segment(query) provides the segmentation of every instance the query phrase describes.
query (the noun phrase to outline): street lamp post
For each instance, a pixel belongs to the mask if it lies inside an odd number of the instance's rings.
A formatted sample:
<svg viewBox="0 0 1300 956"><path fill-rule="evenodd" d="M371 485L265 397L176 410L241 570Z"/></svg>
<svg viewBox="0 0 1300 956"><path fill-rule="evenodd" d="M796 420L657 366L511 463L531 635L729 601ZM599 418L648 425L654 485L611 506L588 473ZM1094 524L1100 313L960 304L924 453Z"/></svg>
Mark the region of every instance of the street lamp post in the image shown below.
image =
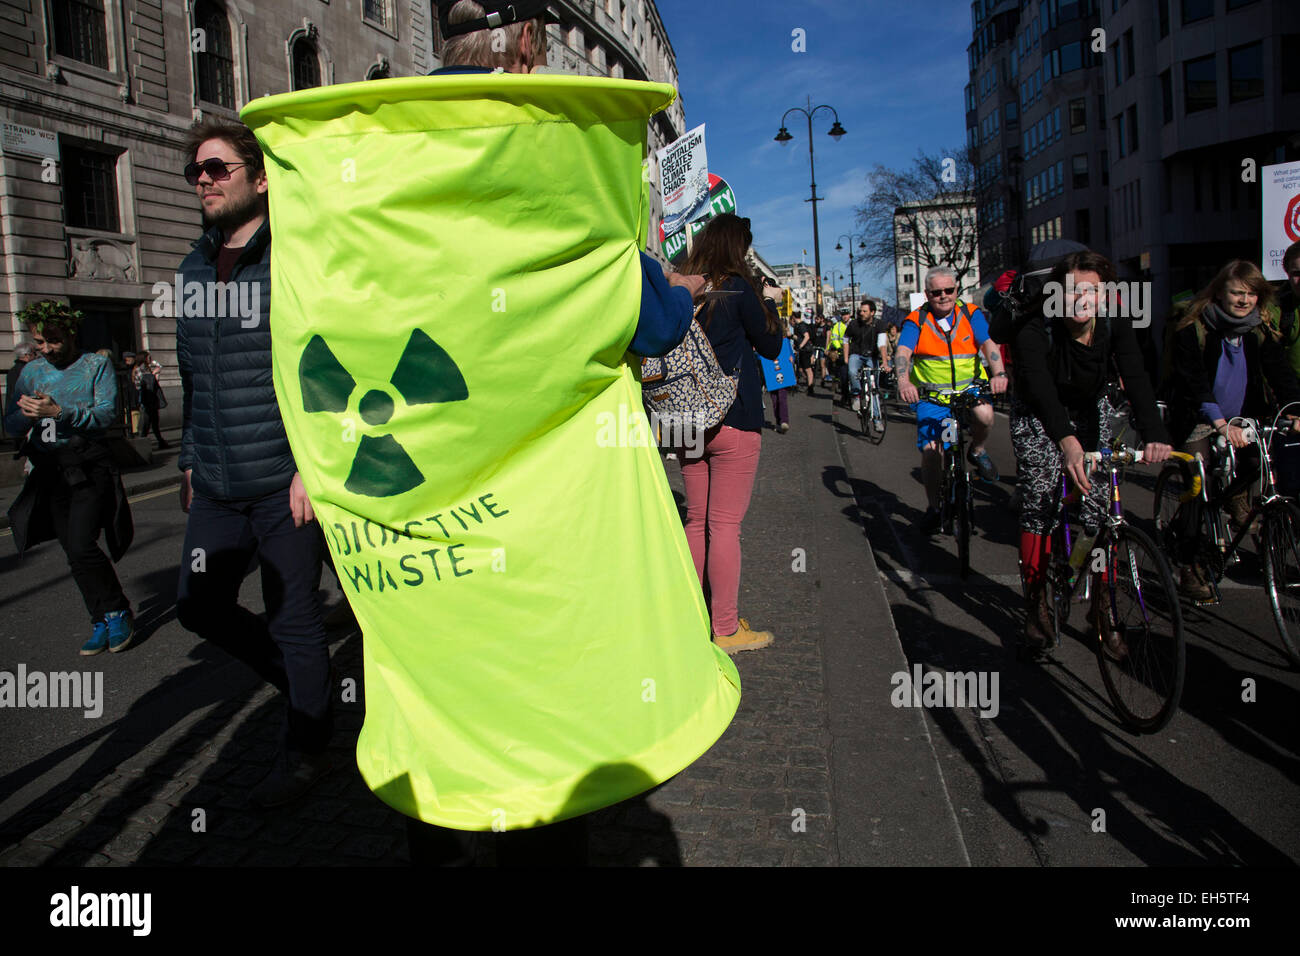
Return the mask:
<svg viewBox="0 0 1300 956"><path fill-rule="evenodd" d="M856 238L859 242L859 249L865 249L865 241L863 236L851 236L842 234L837 240L836 250L841 251L843 247L838 240L847 240L849 248L848 251L848 256L850 271L850 289L852 295L857 295L857 290L854 269L854 256L853 243Z"/></svg>
<svg viewBox="0 0 1300 956"><path fill-rule="evenodd" d="M789 109L782 117L780 129L774 140L784 145L794 139L785 126L786 118L793 112L803 113L807 120L809 144L811 183L811 198L813 217L815 263L815 273L818 277L818 287L816 291L817 310L821 310L823 302L820 280L821 274L817 202L822 201L816 194L815 165L812 129L812 117L819 111L826 108L834 115L834 123L828 134L838 141L846 132L839 122L837 112L829 105L820 105L813 108L808 97L808 109L797 107Z"/></svg>

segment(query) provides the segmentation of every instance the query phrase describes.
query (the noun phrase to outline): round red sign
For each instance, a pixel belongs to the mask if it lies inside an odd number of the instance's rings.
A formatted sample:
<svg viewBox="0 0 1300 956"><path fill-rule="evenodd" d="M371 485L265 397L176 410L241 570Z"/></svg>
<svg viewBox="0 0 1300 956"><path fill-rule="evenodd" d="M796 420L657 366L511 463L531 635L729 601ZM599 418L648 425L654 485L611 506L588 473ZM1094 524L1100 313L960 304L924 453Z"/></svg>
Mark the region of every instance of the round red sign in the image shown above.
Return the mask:
<svg viewBox="0 0 1300 956"><path fill-rule="evenodd" d="M1297 194L1288 205L1284 217L1284 228L1288 236L1293 242L1300 241L1300 194Z"/></svg>

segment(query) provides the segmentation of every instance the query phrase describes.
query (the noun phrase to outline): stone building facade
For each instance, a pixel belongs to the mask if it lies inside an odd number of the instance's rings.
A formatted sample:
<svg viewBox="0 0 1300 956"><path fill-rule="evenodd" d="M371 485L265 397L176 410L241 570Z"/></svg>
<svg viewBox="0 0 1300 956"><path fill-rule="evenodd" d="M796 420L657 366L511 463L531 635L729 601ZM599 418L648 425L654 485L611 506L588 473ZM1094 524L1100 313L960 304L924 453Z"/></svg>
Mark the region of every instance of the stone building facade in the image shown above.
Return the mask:
<svg viewBox="0 0 1300 956"><path fill-rule="evenodd" d="M26 303L47 297L69 301L84 313L83 348L150 351L165 367L160 381L178 394L174 319L154 314L152 284L168 281L201 232L200 209L182 175L184 136L204 116L236 118L240 109L257 97L320 85L424 74L443 65L434 5L428 0L126 0L0 0L0 352L0 369L9 367L12 347L22 335L15 316ZM675 55L653 0L558 0L550 6L561 22L548 30L548 67L556 71L677 83ZM681 99L650 122L651 151L685 132ZM175 400L163 414L175 423L181 411Z"/></svg>
<svg viewBox="0 0 1300 956"><path fill-rule="evenodd" d="M980 252L976 240L976 204L973 196L965 193L936 201L907 203L895 209L894 228L896 303L898 308L911 312L911 295L924 291L925 275L929 268L940 265L952 268L959 273L958 297L964 301L977 301L980 270Z"/></svg>

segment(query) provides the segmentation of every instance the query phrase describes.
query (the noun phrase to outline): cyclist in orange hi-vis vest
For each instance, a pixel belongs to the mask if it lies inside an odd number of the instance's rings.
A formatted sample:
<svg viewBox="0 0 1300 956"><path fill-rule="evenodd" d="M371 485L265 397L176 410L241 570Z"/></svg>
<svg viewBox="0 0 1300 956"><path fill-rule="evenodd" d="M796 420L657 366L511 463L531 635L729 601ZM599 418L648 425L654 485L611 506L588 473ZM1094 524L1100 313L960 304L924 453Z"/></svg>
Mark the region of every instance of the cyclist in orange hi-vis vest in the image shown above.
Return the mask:
<svg viewBox="0 0 1300 956"><path fill-rule="evenodd" d="M981 352L989 365L991 391L996 395L1006 391L1007 379L999 350L988 334L987 319L977 307L958 301L955 272L947 267L930 268L925 281L927 303L907 316L901 329L894 359L899 396L914 406L917 416L917 444L922 456L922 475L929 504L920 529L926 534L937 532L940 522L939 502L942 459L944 421L949 417L947 398L981 382L982 376ZM984 401L975 407L969 459L984 480L994 482L1000 477L984 446L994 420L992 407ZM920 389L941 394L921 400Z"/></svg>

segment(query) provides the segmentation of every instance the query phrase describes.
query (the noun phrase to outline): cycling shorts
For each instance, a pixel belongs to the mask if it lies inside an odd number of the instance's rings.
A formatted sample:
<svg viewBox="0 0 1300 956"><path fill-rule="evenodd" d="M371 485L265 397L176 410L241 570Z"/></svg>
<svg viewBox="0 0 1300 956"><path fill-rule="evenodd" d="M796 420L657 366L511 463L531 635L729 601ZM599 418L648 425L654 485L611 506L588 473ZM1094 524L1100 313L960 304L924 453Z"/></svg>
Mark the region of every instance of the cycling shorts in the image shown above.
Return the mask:
<svg viewBox="0 0 1300 956"><path fill-rule="evenodd" d="M953 443L941 441L946 422L951 419L951 411L947 406L923 400L914 405L917 418L917 448L922 451L928 443L934 442L938 447L945 449Z"/></svg>

